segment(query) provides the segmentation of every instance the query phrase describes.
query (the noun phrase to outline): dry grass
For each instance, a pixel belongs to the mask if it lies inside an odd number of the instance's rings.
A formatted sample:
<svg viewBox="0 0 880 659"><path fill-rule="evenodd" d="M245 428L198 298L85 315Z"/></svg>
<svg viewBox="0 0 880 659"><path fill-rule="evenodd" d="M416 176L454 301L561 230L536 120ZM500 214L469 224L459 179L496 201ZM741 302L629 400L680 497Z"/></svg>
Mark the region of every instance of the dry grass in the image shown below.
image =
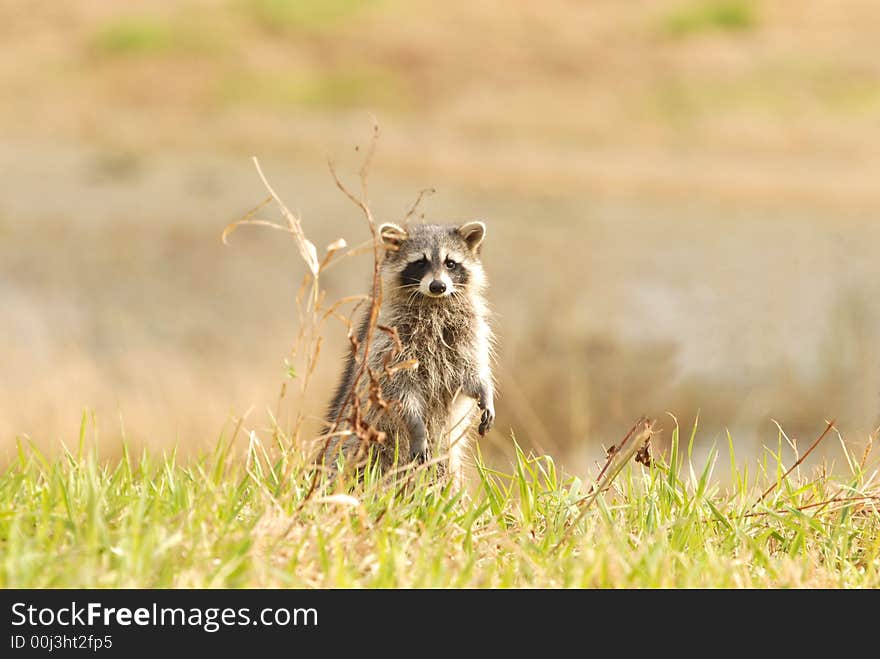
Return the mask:
<svg viewBox="0 0 880 659"><path fill-rule="evenodd" d="M360 243L352 211L323 173L327 153L338 157L340 172L352 171L350 146L372 108L387 126L372 201L378 217L400 217L413 189L435 184L439 192L424 205L430 220L486 218L491 230L485 253L502 340L500 428L484 445L493 458L511 450L505 430L519 429L530 445L556 452L567 466L582 467L591 446L616 440L619 429L643 412L657 418L670 408L691 419L701 409L707 444L731 428L745 450L758 450L775 416L800 435L819 418L834 416L849 437L864 437L876 424L880 375L876 209L878 70L873 57L877 3L855 0L842 9L817 0L799 3L721 2L749 7L737 30L696 1L553 3L503 12L499 0L453 6L388 1L361 8L342 1L326 14L267 12L263 3L96 2L0 8L7 32L0 72L1 161L9 194L0 203L0 301L9 316L0 328L0 449L9 460L15 436L26 432L43 447L58 445L85 406L96 410L109 445L118 434L120 414L131 442L195 449L209 441L227 416L275 408L290 349L297 334L295 251L263 234L236 235L235 250L222 249L215 232L262 195L242 153L259 152L278 192L313 222L315 245L325 246L343 234ZM315 373L310 400L289 395L280 416L320 409L339 368L331 357ZM325 281L333 297L367 292L369 264L363 259L330 271ZM327 335L323 355L342 355L348 346L341 326ZM363 52L373 53L376 71L362 67Z"/></svg>

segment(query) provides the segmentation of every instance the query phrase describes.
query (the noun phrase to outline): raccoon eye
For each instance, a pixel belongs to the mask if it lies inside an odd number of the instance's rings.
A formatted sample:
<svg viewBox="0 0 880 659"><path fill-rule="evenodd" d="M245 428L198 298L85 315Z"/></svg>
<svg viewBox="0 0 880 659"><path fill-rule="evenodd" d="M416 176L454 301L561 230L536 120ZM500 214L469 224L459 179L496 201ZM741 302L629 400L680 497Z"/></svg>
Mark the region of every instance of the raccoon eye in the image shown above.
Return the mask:
<svg viewBox="0 0 880 659"><path fill-rule="evenodd" d="M445 264L446 268L450 270L454 270L458 267L458 263L452 260L447 258L445 262Z"/></svg>

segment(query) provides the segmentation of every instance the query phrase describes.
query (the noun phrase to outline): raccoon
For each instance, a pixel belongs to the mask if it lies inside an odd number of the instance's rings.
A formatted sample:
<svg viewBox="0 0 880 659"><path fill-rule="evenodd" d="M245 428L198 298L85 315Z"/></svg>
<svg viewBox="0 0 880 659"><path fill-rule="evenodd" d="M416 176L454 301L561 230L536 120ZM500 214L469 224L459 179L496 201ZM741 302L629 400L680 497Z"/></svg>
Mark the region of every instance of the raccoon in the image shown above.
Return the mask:
<svg viewBox="0 0 880 659"><path fill-rule="evenodd" d="M381 468L411 461L423 462L435 456L458 486L462 485L463 457L469 433L479 410L478 432L483 437L495 421L494 384L491 369L493 341L484 294L487 284L480 254L486 231L485 223L476 221L458 225L409 225L406 229L394 224L382 224L378 232L385 252L380 268L382 296L377 325L373 332L366 362L377 381L385 406L373 404L360 406L364 423L376 432L382 441L374 443ZM359 369L353 353L349 358L329 409L328 420L347 422L352 416L352 402L349 395ZM364 454L361 440L352 435L332 438L323 457L331 467L340 451L348 457ZM369 321L368 312L359 327L358 336L362 358ZM396 365L412 364L416 367L394 369ZM365 385L367 376L364 372L359 386Z"/></svg>

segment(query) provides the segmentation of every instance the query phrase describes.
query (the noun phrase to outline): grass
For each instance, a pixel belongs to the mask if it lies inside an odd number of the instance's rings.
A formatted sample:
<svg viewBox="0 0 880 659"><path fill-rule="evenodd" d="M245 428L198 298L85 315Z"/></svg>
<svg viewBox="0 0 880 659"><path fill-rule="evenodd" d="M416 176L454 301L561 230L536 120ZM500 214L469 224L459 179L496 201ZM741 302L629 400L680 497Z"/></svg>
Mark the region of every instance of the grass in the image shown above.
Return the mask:
<svg viewBox="0 0 880 659"><path fill-rule="evenodd" d="M85 418L77 449L50 460L34 448L20 443L16 460L0 477L0 587L248 587L880 587L880 517L874 472L848 451L845 476L784 477L783 441L752 471L736 464L732 440L728 446L732 485L724 489L713 476L717 455L713 452L703 466L691 463L696 426L684 448L674 427L668 459L656 458L649 469L628 463L601 497L588 497L588 479L561 475L550 456L529 456L518 448L509 471L497 471L478 461L470 494L456 494L448 488L430 484L424 471L415 474L408 487L384 484L374 472L332 494L307 496L311 475L299 451L289 449L290 439L276 432L270 446L253 433L235 433L219 441L212 453L183 462L173 453L132 455L126 446L119 461L106 461L87 446ZM761 493L775 484L772 491L758 503Z"/></svg>
<svg viewBox="0 0 880 659"><path fill-rule="evenodd" d="M314 72L302 75L288 74L260 75L237 74L226 77L217 88L217 96L226 103L239 104L243 103L261 106L282 108L301 107L324 109L348 108L365 105L386 108L400 108L407 104L410 97L401 81L391 73L367 67L361 67L340 71Z"/></svg>
<svg viewBox="0 0 880 659"><path fill-rule="evenodd" d="M314 31L332 28L344 21L350 19L369 7L374 7L380 4L377 0L246 0L242 5L244 11L260 25L269 31L280 32L291 30Z"/></svg>
<svg viewBox="0 0 880 659"><path fill-rule="evenodd" d="M203 51L208 48L207 40L191 30L166 22L137 17L128 17L101 27L91 38L91 47L94 52L111 57L142 55L175 54Z"/></svg>
<svg viewBox="0 0 880 659"><path fill-rule="evenodd" d="M677 37L689 36L709 32L723 32L727 31L736 32L746 31L754 27L757 21L754 9L751 3L738 0L703 0L703 1L685 6L666 16L663 23L666 32Z"/></svg>

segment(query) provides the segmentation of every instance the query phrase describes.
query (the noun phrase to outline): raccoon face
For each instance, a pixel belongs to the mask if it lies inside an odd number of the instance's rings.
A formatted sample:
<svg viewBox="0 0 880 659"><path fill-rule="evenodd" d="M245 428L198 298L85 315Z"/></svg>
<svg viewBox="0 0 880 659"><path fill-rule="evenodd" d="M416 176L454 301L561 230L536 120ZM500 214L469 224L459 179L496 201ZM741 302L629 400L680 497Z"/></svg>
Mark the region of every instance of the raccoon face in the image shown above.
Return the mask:
<svg viewBox="0 0 880 659"><path fill-rule="evenodd" d="M465 292L470 287L482 287L483 276L479 253L486 229L482 222L470 222L463 225L412 225L404 229L394 224L383 224L380 228L380 235L386 251L383 267L386 281L386 291L402 295L407 298L441 299Z"/></svg>

